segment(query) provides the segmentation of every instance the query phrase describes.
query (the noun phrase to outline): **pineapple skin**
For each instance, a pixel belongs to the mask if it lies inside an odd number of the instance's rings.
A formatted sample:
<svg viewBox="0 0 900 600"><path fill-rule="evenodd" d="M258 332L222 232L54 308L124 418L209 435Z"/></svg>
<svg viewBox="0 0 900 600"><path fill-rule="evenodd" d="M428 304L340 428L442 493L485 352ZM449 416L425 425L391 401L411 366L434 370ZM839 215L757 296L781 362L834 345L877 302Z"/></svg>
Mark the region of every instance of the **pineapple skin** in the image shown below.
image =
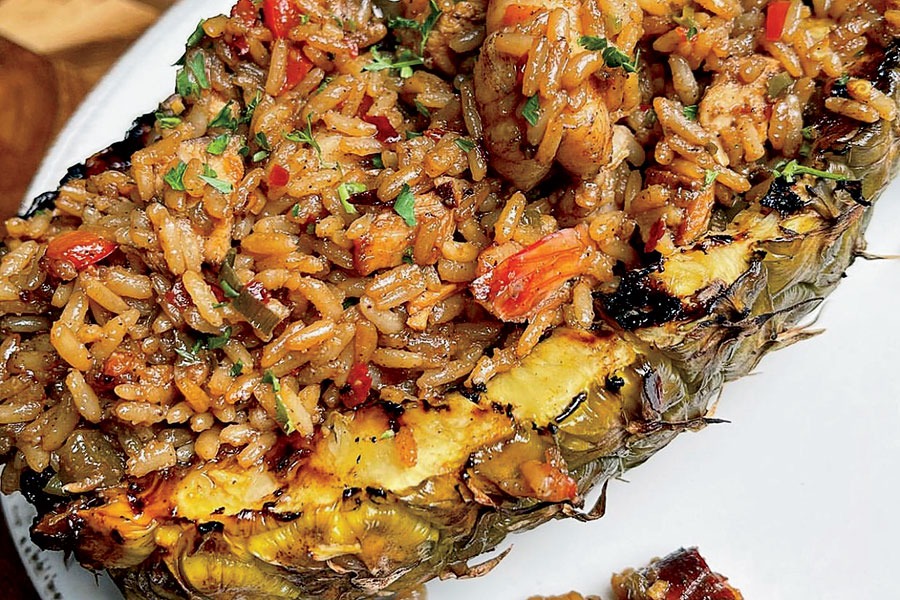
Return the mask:
<svg viewBox="0 0 900 600"><path fill-rule="evenodd" d="M646 460L683 431L701 429L707 422L707 410L725 382L750 372L764 354L808 336L794 325L833 289L864 244L862 236L872 210L867 208L896 172L900 127L883 121L863 128L834 122L819 140L813 154L823 168L862 180L862 199L837 183L805 177L797 183L809 186L817 208L788 216L751 206L738 214L724 230L667 259L661 266L634 273L628 285L652 298L678 298L675 312L657 319L649 303L637 316L650 324L632 328L634 314L613 311L617 298L598 297L598 308L609 317L591 334L562 329L544 341L516 368L491 380L479 395L449 394L443 407L411 407L399 414L372 407L330 418L301 461L246 471L226 459L143 479L140 485L104 491L101 504L77 500L38 519L33 536L44 547L73 550L82 564L109 570L128 598L152 600L176 598L311 598L349 600L405 590L435 577L478 575L486 568L468 567L468 561L497 546L509 532L532 528L553 518L598 516L583 512L582 497L587 491ZM900 103L900 49L890 49L878 70L894 100ZM564 485L542 486L521 467L527 463L544 468L550 480L576 483L578 493L568 494ZM410 467L398 431L415 438L418 459ZM884 147L878 159L859 148Z"/></svg>

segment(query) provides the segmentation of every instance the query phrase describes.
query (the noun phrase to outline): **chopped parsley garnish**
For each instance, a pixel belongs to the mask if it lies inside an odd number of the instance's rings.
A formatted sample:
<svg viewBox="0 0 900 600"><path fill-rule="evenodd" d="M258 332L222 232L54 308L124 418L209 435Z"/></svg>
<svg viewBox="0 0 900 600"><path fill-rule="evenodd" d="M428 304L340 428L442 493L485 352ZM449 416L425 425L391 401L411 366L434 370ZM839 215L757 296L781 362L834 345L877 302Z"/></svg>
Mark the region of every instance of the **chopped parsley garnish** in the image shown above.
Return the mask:
<svg viewBox="0 0 900 600"><path fill-rule="evenodd" d="M155 115L156 120L159 124L162 129L169 129L177 127L182 121L180 117L179 117L161 112L156 112Z"/></svg>
<svg viewBox="0 0 900 600"><path fill-rule="evenodd" d="M220 286L223 291L225 296L229 298L237 298L240 294L237 290L232 287L228 282L223 279L220 282Z"/></svg>
<svg viewBox="0 0 900 600"><path fill-rule="evenodd" d="M343 310L347 310L347 309L360 303L360 298L351 296L348 296L343 300L342 305Z"/></svg>
<svg viewBox="0 0 900 600"><path fill-rule="evenodd" d="M271 369L267 369L264 373L262 380L263 383L271 384L273 391L277 393L281 391L281 386L278 377L276 377Z"/></svg>
<svg viewBox="0 0 900 600"><path fill-rule="evenodd" d="M183 177L187 169L187 165L184 162L180 161L177 165L168 171L163 180L175 191L185 191L185 187L183 181Z"/></svg>
<svg viewBox="0 0 900 600"><path fill-rule="evenodd" d="M312 123L311 125L312 114L307 114L307 125L305 130L295 130L294 132L283 134L284 138L290 141L307 144L316 150L320 158L322 153L321 148L315 139L312 133Z"/></svg>
<svg viewBox="0 0 900 600"><path fill-rule="evenodd" d="M775 178L783 178L789 183L793 183L797 176L805 174L814 176L825 179L829 179L837 181L845 181L849 178L842 174L824 171L799 164L795 159L788 162L782 162L777 165L773 171Z"/></svg>
<svg viewBox="0 0 900 600"><path fill-rule="evenodd" d="M261 149L254 154L252 158L252 162L258 162L263 160L268 157L271 150L270 144L264 132L259 132L253 137L257 144Z"/></svg>
<svg viewBox="0 0 900 600"><path fill-rule="evenodd" d="M205 35L205 32L203 28L205 21L201 20L195 29L188 38L186 42L186 47L191 48L195 46L200 43Z"/></svg>
<svg viewBox="0 0 900 600"><path fill-rule="evenodd" d="M385 440L394 438L397 434L391 429L386 429L379 437L380 440Z"/></svg>
<svg viewBox="0 0 900 600"><path fill-rule="evenodd" d="M415 203L415 198L408 184L404 184L393 205L394 210L403 218L407 225L412 227L416 225L416 218L414 213Z"/></svg>
<svg viewBox="0 0 900 600"><path fill-rule="evenodd" d="M846 86L849 81L850 77L849 74L845 73L835 80L835 85L840 86Z"/></svg>
<svg viewBox="0 0 900 600"><path fill-rule="evenodd" d="M683 107L683 115L688 119L692 121L696 121L698 116L698 107L697 103L692 105L688 105Z"/></svg>
<svg viewBox="0 0 900 600"><path fill-rule="evenodd" d="M203 89L210 89L210 84L206 74L206 68L205 55L201 52L195 52L187 62L186 66L190 71L198 85Z"/></svg>
<svg viewBox="0 0 900 600"><path fill-rule="evenodd" d="M429 0L429 13L421 24L417 20L400 17L393 17L388 22L388 27L394 29L401 28L412 29L420 33L419 55L423 55L428 38L435 26L442 13L442 11L434 0Z"/></svg>
<svg viewBox="0 0 900 600"><path fill-rule="evenodd" d="M214 336L207 339L206 347L210 350L218 349L224 347L230 339L232 334L232 329L229 325L220 336Z"/></svg>
<svg viewBox="0 0 900 600"><path fill-rule="evenodd" d="M611 68L621 68L627 73L636 73L638 69L638 61L637 56L633 58L624 52L608 42L605 38L594 36L581 36L578 41L579 45L588 50L593 51L600 51L606 65Z"/></svg>
<svg viewBox="0 0 900 600"><path fill-rule="evenodd" d="M707 188L713 184L716 180L719 174L719 171L711 169L706 169L705 171L704 184L704 188Z"/></svg>
<svg viewBox="0 0 900 600"><path fill-rule="evenodd" d="M802 128L801 132L804 139L810 141L814 140L817 136L816 128L815 124Z"/></svg>
<svg viewBox="0 0 900 600"><path fill-rule="evenodd" d="M252 100L248 103L244 113L239 120L239 123L244 124L248 123L251 121L257 107L260 102L262 97L261 93L258 91Z"/></svg>
<svg viewBox="0 0 900 600"><path fill-rule="evenodd" d="M357 182L346 182L339 185L337 190L339 198L344 209L350 214L358 214L358 210L349 202L350 196L354 194L363 192L367 190L366 186Z"/></svg>
<svg viewBox="0 0 900 600"><path fill-rule="evenodd" d="M174 350L178 355L184 359L184 364L195 364L199 363L199 358L193 350L189 350L181 347L176 346Z"/></svg>
<svg viewBox="0 0 900 600"><path fill-rule="evenodd" d="M380 169L384 169L384 165L383 160L381 154L374 154L371 158L373 168Z"/></svg>
<svg viewBox="0 0 900 600"><path fill-rule="evenodd" d="M224 194L229 194L233 192L233 187L231 183L218 178L217 174L209 165L205 165L203 174L198 177L218 191Z"/></svg>
<svg viewBox="0 0 900 600"><path fill-rule="evenodd" d="M413 102L418 113L426 118L430 118L431 114L429 109L417 100Z"/></svg>
<svg viewBox="0 0 900 600"><path fill-rule="evenodd" d="M467 153L475 149L475 143L467 138L456 138L455 143L462 151Z"/></svg>
<svg viewBox="0 0 900 600"><path fill-rule="evenodd" d="M232 108L234 101L230 99L223 107L214 119L209 124L209 128L225 128L233 131L237 129L238 125L238 121L235 117Z"/></svg>
<svg viewBox="0 0 900 600"><path fill-rule="evenodd" d="M527 99L522 109L522 116L531 126L535 126L539 120L540 110L540 101L538 95L533 95Z"/></svg>
<svg viewBox="0 0 900 600"><path fill-rule="evenodd" d="M373 46L371 51L373 62L366 64L362 69L368 71L378 71L388 69L393 69L398 71L400 77L405 79L411 77L413 73L412 67L423 64L423 58L406 49L402 50L393 58L389 53L382 53L378 51L377 47Z"/></svg>
<svg viewBox="0 0 900 600"><path fill-rule="evenodd" d="M230 372L231 377L237 377L241 374L243 369L243 365L242 361L238 361L232 365Z"/></svg>
<svg viewBox="0 0 900 600"><path fill-rule="evenodd" d="M300 207L299 203L293 205L291 209L290 213L292 217L297 218L300 216Z"/></svg>
<svg viewBox="0 0 900 600"><path fill-rule="evenodd" d="M176 74L176 92L185 99L192 96L197 96L201 93L199 87L187 69L188 68L183 68Z"/></svg>
<svg viewBox="0 0 900 600"><path fill-rule="evenodd" d="M681 15L672 17L673 21L684 29L686 37L689 40L693 39L698 33L698 25L694 19L695 12L693 6L684 6Z"/></svg>
<svg viewBox="0 0 900 600"><path fill-rule="evenodd" d="M413 248L408 246L404 251L401 259L403 263L408 264L413 264L415 263L413 255Z"/></svg>
<svg viewBox="0 0 900 600"><path fill-rule="evenodd" d="M223 154L227 147L230 141L230 135L226 133L218 136L207 146L207 150L210 154L217 155Z"/></svg>
<svg viewBox="0 0 900 600"><path fill-rule="evenodd" d="M422 133L411 130L407 130L405 133L405 137L408 141L409 140L416 138L421 137L424 135Z"/></svg>

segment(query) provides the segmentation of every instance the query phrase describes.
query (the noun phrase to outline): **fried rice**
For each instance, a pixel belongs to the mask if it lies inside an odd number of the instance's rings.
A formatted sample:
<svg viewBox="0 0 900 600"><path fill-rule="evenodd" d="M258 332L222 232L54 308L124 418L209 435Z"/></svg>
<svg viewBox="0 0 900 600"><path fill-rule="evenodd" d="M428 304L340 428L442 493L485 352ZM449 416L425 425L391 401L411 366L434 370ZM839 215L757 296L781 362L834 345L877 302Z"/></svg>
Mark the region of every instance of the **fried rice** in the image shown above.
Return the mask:
<svg viewBox="0 0 900 600"><path fill-rule="evenodd" d="M621 276L653 253L668 256L724 222L736 208L763 201L777 171L816 148L818 123L840 117L868 123L896 118L896 106L870 82L869 45L882 47L900 30L900 3L875 1L654 0L488 4L481 0L290 2L280 14L241 0L229 15L204 20L188 44L173 95L132 131L133 153L115 145L72 171L57 193L42 197L25 215L7 221L0 264L0 453L8 458L1 489L16 491L24 474L39 473L49 494L84 494L173 467L233 454L249 467L286 442L301 451L329 412L351 411L367 403L439 405L448 390L476 391L495 375L516 366L548 332L561 326L584 330L603 328L609 317L599 299L615 296ZM651 323L654 315L635 314L634 326ZM823 95L825 113L810 107Z"/></svg>

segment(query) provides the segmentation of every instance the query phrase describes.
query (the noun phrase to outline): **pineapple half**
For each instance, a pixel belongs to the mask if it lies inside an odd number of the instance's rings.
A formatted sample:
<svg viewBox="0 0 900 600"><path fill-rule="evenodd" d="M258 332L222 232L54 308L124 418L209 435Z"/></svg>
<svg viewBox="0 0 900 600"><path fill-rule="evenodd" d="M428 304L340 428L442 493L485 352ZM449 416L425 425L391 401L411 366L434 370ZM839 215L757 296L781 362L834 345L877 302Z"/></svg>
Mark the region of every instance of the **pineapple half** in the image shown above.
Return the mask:
<svg viewBox="0 0 900 600"><path fill-rule="evenodd" d="M592 335L559 328L515 368L494 378L475 394L450 393L441 407L413 406L390 412L378 405L329 417L300 461L243 469L228 458L167 471L52 508L37 519L32 536L43 547L69 550L88 568L108 569L128 598L354 599L397 592L438 576L471 574L467 561L497 546L509 531L527 529L557 517L595 518L603 506L585 512L581 499L590 489L644 461L683 431L703 428L708 408L725 382L747 373L765 353L803 337L793 326L835 286L860 248L871 205L894 173L900 128L885 121L863 126L838 119L825 124L811 156L817 167L846 174L861 186L801 175L789 189L772 189L769 194L804 192L808 200L803 210L779 212L779 197L735 211L725 225L667 259L624 274L616 293L596 296L598 312L606 317ZM882 59L878 75L880 87L900 102L900 49L894 47ZM412 437L418 458L411 466L406 456Z"/></svg>

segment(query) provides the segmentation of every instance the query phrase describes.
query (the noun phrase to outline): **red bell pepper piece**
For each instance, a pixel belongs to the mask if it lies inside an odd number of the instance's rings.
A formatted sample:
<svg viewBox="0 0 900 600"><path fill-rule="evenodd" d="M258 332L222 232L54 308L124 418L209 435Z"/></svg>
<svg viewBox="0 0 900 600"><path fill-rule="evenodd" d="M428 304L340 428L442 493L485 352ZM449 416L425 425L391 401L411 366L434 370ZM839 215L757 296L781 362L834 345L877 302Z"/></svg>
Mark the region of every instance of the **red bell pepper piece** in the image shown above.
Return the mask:
<svg viewBox="0 0 900 600"><path fill-rule="evenodd" d="M70 262L78 272L104 259L114 252L119 247L116 243L105 239L93 233L82 230L76 230L63 233L55 237L48 245L46 256L52 260Z"/></svg>

